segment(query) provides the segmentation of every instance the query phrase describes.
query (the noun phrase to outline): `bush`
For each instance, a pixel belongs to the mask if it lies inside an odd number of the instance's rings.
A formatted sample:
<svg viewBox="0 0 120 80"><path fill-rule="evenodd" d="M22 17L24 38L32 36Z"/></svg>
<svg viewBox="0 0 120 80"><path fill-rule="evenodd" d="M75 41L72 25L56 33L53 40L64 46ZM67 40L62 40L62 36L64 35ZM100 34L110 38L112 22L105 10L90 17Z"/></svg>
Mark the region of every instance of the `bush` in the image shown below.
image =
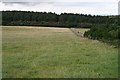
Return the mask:
<svg viewBox="0 0 120 80"><path fill-rule="evenodd" d="M116 25L107 25L103 24L105 25L96 25L96 26L91 28L90 30L85 32L84 35L84 37L86 37L90 39L95 39L103 41L114 45L117 46L118 42L120 39L120 26Z"/></svg>

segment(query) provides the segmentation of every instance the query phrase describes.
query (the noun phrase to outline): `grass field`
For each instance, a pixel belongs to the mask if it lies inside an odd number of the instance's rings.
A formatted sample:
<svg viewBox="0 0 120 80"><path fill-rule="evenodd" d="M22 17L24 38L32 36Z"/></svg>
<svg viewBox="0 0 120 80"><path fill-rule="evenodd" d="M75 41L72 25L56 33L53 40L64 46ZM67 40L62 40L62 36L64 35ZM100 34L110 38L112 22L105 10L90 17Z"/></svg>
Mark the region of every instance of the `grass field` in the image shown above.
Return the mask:
<svg viewBox="0 0 120 80"><path fill-rule="evenodd" d="M2 38L3 39L2 43L3 67L3 73L2 71L3 78L54 78L114 78L118 77L118 52L117 48L113 48L110 46L104 43L98 42L100 41L86 39L84 38L78 37L71 32L68 28L61 28L63 29L57 28L44 28L20 27L3 27Z"/></svg>

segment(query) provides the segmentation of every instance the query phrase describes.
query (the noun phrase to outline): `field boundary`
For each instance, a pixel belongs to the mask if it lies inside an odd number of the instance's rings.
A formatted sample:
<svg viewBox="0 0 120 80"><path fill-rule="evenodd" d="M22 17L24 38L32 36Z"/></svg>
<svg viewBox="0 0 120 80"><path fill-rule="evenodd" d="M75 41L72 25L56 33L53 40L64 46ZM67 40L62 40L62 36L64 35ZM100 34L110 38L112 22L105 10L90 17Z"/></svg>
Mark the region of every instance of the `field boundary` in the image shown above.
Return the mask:
<svg viewBox="0 0 120 80"><path fill-rule="evenodd" d="M70 28L71 32L73 33L78 37L83 37L83 33L79 31L74 28Z"/></svg>

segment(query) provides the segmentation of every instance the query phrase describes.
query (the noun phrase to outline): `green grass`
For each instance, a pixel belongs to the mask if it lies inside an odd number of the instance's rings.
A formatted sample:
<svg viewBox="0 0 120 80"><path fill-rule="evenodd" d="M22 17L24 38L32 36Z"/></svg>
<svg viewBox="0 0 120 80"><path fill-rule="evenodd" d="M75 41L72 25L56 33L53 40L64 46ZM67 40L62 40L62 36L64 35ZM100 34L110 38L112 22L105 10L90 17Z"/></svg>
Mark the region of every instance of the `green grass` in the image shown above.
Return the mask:
<svg viewBox="0 0 120 80"><path fill-rule="evenodd" d="M3 70L2 75L3 73L3 78L54 78L114 78L118 77L118 50L104 43L94 40L90 40L83 38L75 36L69 29L58 29L52 28L54 29L48 28L27 28L21 27L23 28L11 27L4 27L3 30L3 41L2 45L3 51L2 50L3 60Z"/></svg>

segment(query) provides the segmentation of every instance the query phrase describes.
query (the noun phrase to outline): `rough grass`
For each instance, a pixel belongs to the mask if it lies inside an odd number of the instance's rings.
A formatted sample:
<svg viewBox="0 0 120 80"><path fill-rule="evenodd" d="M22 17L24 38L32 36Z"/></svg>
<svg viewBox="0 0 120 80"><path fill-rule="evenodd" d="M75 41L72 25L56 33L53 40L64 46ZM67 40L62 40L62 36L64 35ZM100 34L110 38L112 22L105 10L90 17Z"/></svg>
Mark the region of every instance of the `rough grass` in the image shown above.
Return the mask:
<svg viewBox="0 0 120 80"><path fill-rule="evenodd" d="M3 27L3 41L2 45L3 51L3 70L2 75L3 73L3 78L54 78L114 78L118 77L118 50L115 48L113 48L106 44L95 40L89 40L84 38L78 37L75 36L69 29L65 28L62 29L58 28L41 28L13 27Z"/></svg>

